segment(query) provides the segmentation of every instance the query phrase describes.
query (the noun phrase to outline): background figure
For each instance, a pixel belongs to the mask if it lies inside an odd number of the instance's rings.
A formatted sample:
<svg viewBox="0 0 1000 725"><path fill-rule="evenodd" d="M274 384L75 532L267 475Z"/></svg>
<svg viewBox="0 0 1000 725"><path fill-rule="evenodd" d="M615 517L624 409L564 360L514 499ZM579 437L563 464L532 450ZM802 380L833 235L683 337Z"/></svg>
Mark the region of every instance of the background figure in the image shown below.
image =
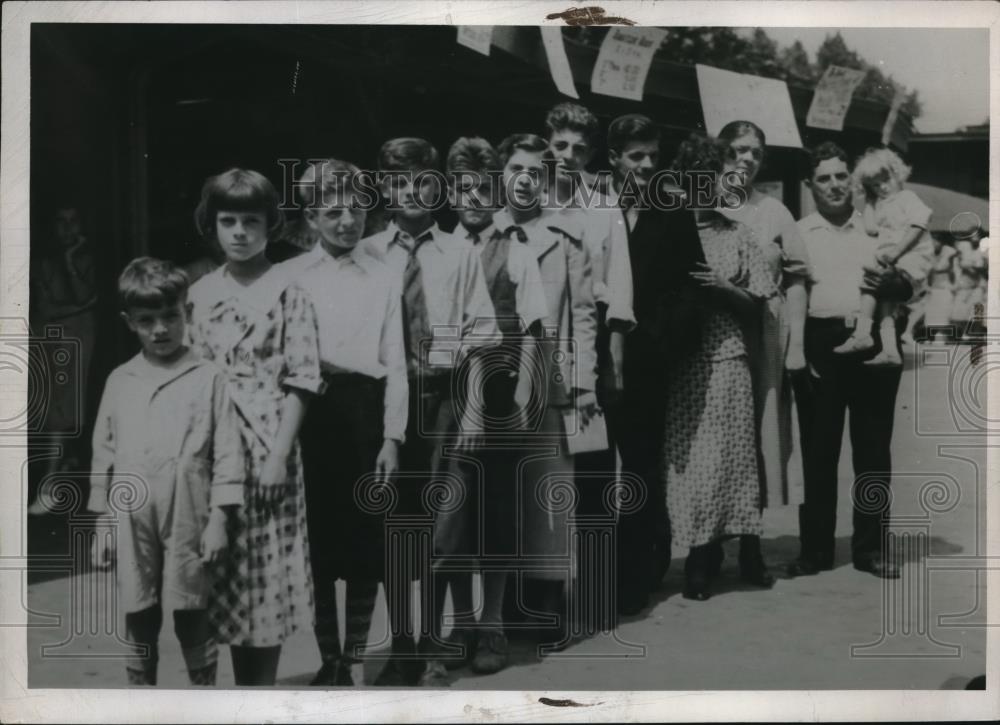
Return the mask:
<svg viewBox="0 0 1000 725"><path fill-rule="evenodd" d="M665 460L667 501L674 544L691 548L685 567L684 598L699 600L710 598L709 583L718 566L722 539L736 535L758 537L762 532L757 444L755 432L753 387L743 330L746 321L759 319L761 303L779 294L770 269L750 228L711 209L695 211L706 263L691 275L703 285L702 341L697 351L681 364L668 382ZM721 143L697 134L680 146L673 168L687 173L694 169L721 173L724 162ZM759 555L759 546L754 557L740 552L741 577L764 588L774 584Z"/></svg>
<svg viewBox="0 0 1000 725"><path fill-rule="evenodd" d="M42 429L48 434L68 434L76 430L81 430L89 415L86 404L90 388L89 379L97 332L97 286L95 262L91 247L83 234L79 208L71 203L56 208L42 246L44 251L39 259L32 261L30 309L33 335L45 336L46 327L56 326L63 338L75 341L78 346L78 375L70 375L68 383L57 384L53 367L42 362L40 349L31 350L39 365L44 365L48 376L43 383L49 401ZM64 438L61 442L63 449L60 455L48 459L39 481L56 472L79 469L84 453L82 436L76 439ZM28 506L29 514L44 514L53 509L52 495L42 489Z"/></svg>
<svg viewBox="0 0 1000 725"><path fill-rule="evenodd" d="M720 131L719 138L726 150L724 172L734 172L743 178L743 188L750 192L747 202L738 208L721 210L724 215L749 226L762 250L779 295L772 298L763 306L759 327L748 331L746 339L754 384L755 411L761 457L762 507L793 504L787 473L792 450L791 410L792 396L791 383L784 370L797 375L805 369L803 341L808 292L809 268L808 255L792 214L780 201L756 190L752 185L764 161L766 144L764 132L755 124L745 121L732 121ZM760 557L760 541L749 538L740 541L744 556Z"/></svg>
<svg viewBox="0 0 1000 725"><path fill-rule="evenodd" d="M957 253L954 259L954 295L949 317L955 339L963 339L968 336L967 331L973 334L982 334L977 326L981 327L981 323L976 322L976 318L985 316L987 267L987 257L980 249L981 231L977 228L957 235L955 245Z"/></svg>
<svg viewBox="0 0 1000 725"><path fill-rule="evenodd" d="M954 294L954 272L956 251L954 247L945 244L935 237L933 243L934 254L931 268L928 274L928 288L919 301L911 307L911 314L902 338L904 342L913 342L913 332L919 324L923 324L928 342L938 343L943 341L943 333L939 331L949 324Z"/></svg>

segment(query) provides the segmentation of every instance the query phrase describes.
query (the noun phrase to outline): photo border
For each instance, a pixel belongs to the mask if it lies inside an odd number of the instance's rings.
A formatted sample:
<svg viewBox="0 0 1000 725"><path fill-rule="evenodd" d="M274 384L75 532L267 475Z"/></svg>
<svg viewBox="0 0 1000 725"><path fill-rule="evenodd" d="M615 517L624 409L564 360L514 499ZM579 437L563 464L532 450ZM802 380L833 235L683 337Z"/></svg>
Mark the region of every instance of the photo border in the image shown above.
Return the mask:
<svg viewBox="0 0 1000 725"><path fill-rule="evenodd" d="M473 721L755 721L834 720L846 721L983 719L1000 717L1000 691L778 691L724 692L702 691L439 691L371 689L327 691L271 689L265 691L125 689L27 689L27 626L0 627L0 718L4 721L126 722L279 721L409 721L455 719ZM31 22L378 24L562 24L544 18L574 4L566 2L420 2L354 2L8 2L2 6L2 110L0 188L0 324L27 318L29 213L29 42ZM1000 5L987 2L605 2L599 3L609 14L631 19L640 25L710 25L748 27L880 27L989 28L991 71L1000 69ZM0 559L14 561L26 548L24 500L0 507ZM4 439L0 467L0 485L6 502L18 498L27 442L24 436ZM0 622L24 621L27 615L17 588L0 587ZM988 502L987 556L1000 555L997 527L999 497L994 484ZM987 628L987 681L1000 683L996 626ZM23 405L27 376L18 390L0 389L0 410ZM990 183L996 190L999 148L995 124L990 133ZM989 281L989 317L997 320L998 274ZM988 480L999 481L997 450L988 447ZM1000 210L995 199L990 202L990 229L1000 229ZM996 594L988 598L987 618L1000 623ZM987 571L987 592L999 591L1000 571ZM990 391L989 415L1000 415L1000 391ZM999 103L996 83L990 89L990 117L994 119ZM542 704L540 697L563 702L563 707Z"/></svg>

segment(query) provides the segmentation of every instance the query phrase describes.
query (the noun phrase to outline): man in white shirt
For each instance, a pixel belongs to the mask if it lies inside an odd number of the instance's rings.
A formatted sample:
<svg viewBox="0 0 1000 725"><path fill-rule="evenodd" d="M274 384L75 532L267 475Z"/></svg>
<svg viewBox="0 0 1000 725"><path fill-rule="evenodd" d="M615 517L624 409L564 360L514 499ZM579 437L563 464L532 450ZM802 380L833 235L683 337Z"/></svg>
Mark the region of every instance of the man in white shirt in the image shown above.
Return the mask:
<svg viewBox="0 0 1000 725"><path fill-rule="evenodd" d="M802 440L805 481L805 502L800 508L800 558L788 567L791 576L808 575L833 568L838 487L838 467L845 415L850 410L850 429L855 476L852 551L854 568L885 578L898 578L900 568L886 557L885 528L889 513L890 451L896 396L903 368L865 366L864 361L877 353L877 349L850 355L836 354L832 350L850 337L859 308L861 280L878 287L879 295L905 302L913 298L916 284L892 266L864 267L864 261L872 257L877 240L867 235L862 217L852 205L850 169L845 151L827 141L812 151L809 184L818 210L798 222L814 270L805 333L805 350L808 366L795 382Z"/></svg>

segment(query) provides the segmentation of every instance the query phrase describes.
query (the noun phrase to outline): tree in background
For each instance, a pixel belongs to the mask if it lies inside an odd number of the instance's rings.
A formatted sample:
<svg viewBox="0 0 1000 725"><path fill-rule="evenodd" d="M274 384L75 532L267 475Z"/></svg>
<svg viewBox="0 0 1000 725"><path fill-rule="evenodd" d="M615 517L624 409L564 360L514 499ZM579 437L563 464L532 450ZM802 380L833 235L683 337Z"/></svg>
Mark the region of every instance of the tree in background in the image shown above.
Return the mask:
<svg viewBox="0 0 1000 725"><path fill-rule="evenodd" d="M891 75L887 76L878 68L869 64L854 51L849 49L839 31L832 35L828 35L817 51L815 67L818 79L829 65L834 65L868 71L866 76L855 92L856 96L885 103L891 105L894 95L894 82ZM922 109L917 90L908 93L900 110L914 119L921 115Z"/></svg>
<svg viewBox="0 0 1000 725"><path fill-rule="evenodd" d="M793 45L782 50L780 56L780 63L788 75L787 80L805 85L812 85L818 80L815 69L810 61L808 54L802 45L800 41L796 41Z"/></svg>

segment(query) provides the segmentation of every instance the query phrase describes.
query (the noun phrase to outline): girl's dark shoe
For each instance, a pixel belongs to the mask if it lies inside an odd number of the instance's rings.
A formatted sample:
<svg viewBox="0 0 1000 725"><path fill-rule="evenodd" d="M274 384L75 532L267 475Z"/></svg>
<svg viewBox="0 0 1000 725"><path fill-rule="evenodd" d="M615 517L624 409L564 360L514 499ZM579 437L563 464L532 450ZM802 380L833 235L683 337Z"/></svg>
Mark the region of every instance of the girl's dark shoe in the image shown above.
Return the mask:
<svg viewBox="0 0 1000 725"><path fill-rule="evenodd" d="M685 599L700 601L705 601L709 599L711 595L709 588L709 582L706 580L695 579L689 578L685 583L682 595Z"/></svg>
<svg viewBox="0 0 1000 725"><path fill-rule="evenodd" d="M740 537L740 549L739 558L741 579L746 582L762 588L772 588L775 582L774 576L769 572L763 559L759 536L753 536L745 535Z"/></svg>
<svg viewBox="0 0 1000 725"><path fill-rule="evenodd" d="M684 598L697 601L706 601L711 595L709 590L713 559L712 548L714 544L709 544L704 546L692 547L685 562L685 583L682 594Z"/></svg>
<svg viewBox="0 0 1000 725"><path fill-rule="evenodd" d="M708 565L709 576L716 577L721 573L722 566L725 556L721 540L707 545L709 558Z"/></svg>

